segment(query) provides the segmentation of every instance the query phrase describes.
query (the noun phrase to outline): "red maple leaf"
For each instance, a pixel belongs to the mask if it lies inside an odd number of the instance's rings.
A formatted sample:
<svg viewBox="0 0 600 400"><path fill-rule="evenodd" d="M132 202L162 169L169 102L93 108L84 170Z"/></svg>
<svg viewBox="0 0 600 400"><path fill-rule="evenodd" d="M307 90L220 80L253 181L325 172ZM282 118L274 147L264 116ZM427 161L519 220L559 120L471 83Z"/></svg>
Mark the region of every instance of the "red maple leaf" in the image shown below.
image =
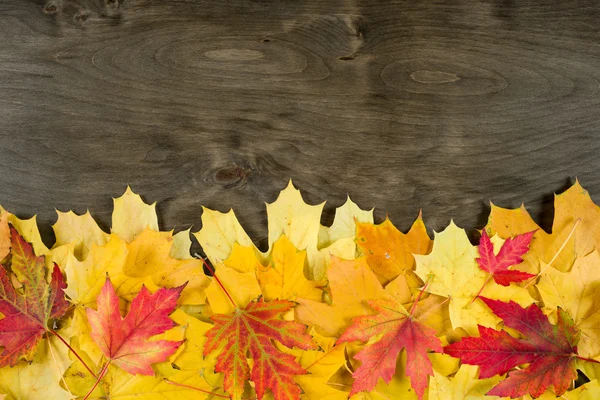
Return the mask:
<svg viewBox="0 0 600 400"><path fill-rule="evenodd" d="M523 339L512 337L506 332L479 326L480 337L467 337L444 348L444 352L454 357L460 358L462 363L480 366L480 378L488 378L495 375L509 373L508 377L489 391L486 395L505 396L517 398L528 394L535 398L540 396L552 385L556 395L561 396L569 387L577 375L574 363L576 358L581 358L577 354L578 333L570 316L559 307L557 325L552 325L538 306L534 305L524 308L512 301L507 303L480 297L493 312L504 321L504 325L518 331L523 335ZM526 368L511 371L515 366L529 364Z"/></svg>
<svg viewBox="0 0 600 400"><path fill-rule="evenodd" d="M428 349L441 352L442 348L440 340L435 336L436 331L419 322L398 301L391 299L368 301L368 305L378 313L374 315L356 317L339 339L338 343L356 341L367 342L371 337L382 334L381 339L358 352L354 357L362 362L360 366L352 375L355 380L349 397L361 391L370 391L374 389L380 377L387 383L391 381L396 369L397 358L402 349L406 350L407 357L406 366L406 375L410 378L412 386L421 400L428 385L428 377L433 375L432 366L427 354Z"/></svg>
<svg viewBox="0 0 600 400"><path fill-rule="evenodd" d="M253 380L258 400L262 398L267 388L271 389L275 400L285 400L298 399L301 389L293 379L293 375L299 375L307 373L296 361L294 356L282 352L276 348L273 341L277 341L287 347L297 347L305 350L318 348L306 332L306 325L280 319L281 314L287 312L295 306L294 302L283 300L273 300L265 303L262 298L255 302L251 302L243 309L238 309L232 314L216 314L211 317L215 324L206 334L207 339L204 349L205 356L222 347L214 371L225 373L224 388L234 399L241 399L244 391L244 383L249 379ZM247 359L249 355L254 361L251 372Z"/></svg>
<svg viewBox="0 0 600 400"><path fill-rule="evenodd" d="M485 230L483 230L480 242L478 248L480 256L477 260L480 268L489 273L497 284L504 286L509 286L511 282L519 282L536 276L534 275L516 270L508 270L509 267L519 264L523 261L522 257L529 249L529 245L533 236L535 231L515 236L506 240L497 255L494 254L494 248L490 239Z"/></svg>
<svg viewBox="0 0 600 400"><path fill-rule="evenodd" d="M119 307L119 299L108 277L97 299L97 311L89 308L86 311L91 328L91 337L109 361L99 375L98 380L102 378L110 362L131 374L154 375L151 364L164 361L175 352L182 342L161 340L147 341L150 337L160 334L175 326L175 322L169 317L176 307L178 298L185 285L175 288L161 288L152 295L144 285L133 301L126 317L122 318Z"/></svg>
<svg viewBox="0 0 600 400"><path fill-rule="evenodd" d="M5 316L0 322L0 344L3 348L0 358L0 366L10 365L14 366L22 356L27 358L32 355L45 332L53 332L48 326L49 322L63 316L69 306L63 291L66 286L64 282L63 275L58 266L54 264L50 283L46 282L47 270L44 256L36 256L30 243L26 242L14 227L10 226L11 251L5 260L6 264L0 268L0 312ZM9 271L14 275L17 290L13 285Z"/></svg>

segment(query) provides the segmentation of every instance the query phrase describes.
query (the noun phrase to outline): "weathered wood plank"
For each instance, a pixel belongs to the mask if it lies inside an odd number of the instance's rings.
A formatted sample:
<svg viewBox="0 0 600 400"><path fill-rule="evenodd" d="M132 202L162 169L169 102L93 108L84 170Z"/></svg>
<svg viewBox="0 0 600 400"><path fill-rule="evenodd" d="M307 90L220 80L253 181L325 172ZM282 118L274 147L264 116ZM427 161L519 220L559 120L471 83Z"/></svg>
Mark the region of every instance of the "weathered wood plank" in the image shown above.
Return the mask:
<svg viewBox="0 0 600 400"><path fill-rule="evenodd" d="M120 195L128 183L149 201L158 201L164 228L182 229L192 224L199 229L201 205L224 210L233 207L255 240L265 243L266 230L264 202L271 202L291 177L310 202L330 201L324 221L330 220L333 207L342 204L347 193L363 207L376 207L380 218L388 211L393 221L405 230L422 206L427 226L440 231L451 218L470 229L484 225L489 199L502 206L518 206L523 200L547 229L552 217L552 193L563 189L577 176L597 200L600 195L599 129L600 125L600 5L591 1L437 1L309 0L287 1L237 0L50 0L0 0L0 166L0 204L23 216L37 212L46 240L52 241L48 224L55 220L54 209L84 211L89 207L106 228L110 223L111 198Z"/></svg>

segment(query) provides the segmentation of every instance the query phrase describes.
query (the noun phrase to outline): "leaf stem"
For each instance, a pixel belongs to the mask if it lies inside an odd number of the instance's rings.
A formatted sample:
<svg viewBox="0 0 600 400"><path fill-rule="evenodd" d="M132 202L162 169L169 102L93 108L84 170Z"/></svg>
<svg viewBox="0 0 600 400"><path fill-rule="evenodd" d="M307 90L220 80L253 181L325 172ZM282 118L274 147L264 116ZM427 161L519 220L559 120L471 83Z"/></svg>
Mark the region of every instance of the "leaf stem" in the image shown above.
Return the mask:
<svg viewBox="0 0 600 400"><path fill-rule="evenodd" d="M598 360L582 357L577 355L576 357L580 360L588 362L596 363L600 363L600 361L596 361Z"/></svg>
<svg viewBox="0 0 600 400"><path fill-rule="evenodd" d="M547 269L555 262L559 255L566 246L566 245L573 235L577 227L582 220L581 218L578 218L575 222L573 227L566 239L561 246L554 256L546 266L534 277L523 287L526 288L532 284L536 279L538 277L544 273L546 269Z"/></svg>
<svg viewBox="0 0 600 400"><path fill-rule="evenodd" d="M413 303L409 312L409 315L412 316L416 307L417 303L420 301L423 294L429 283L430 279L430 277L429 277L413 302Z"/></svg>
<svg viewBox="0 0 600 400"><path fill-rule="evenodd" d="M99 383L106 373L110 364L110 360L109 360L102 369L99 374L96 381L91 389L88 393L84 398L83 400L87 400L89 397L93 392Z"/></svg>
<svg viewBox="0 0 600 400"><path fill-rule="evenodd" d="M229 300L236 309L239 307L237 305L229 293L226 289L221 281L216 274L216 272L214 268L207 262L205 258L204 258L200 256L199 257L202 261L204 264L213 275L213 277L221 288Z"/></svg>
<svg viewBox="0 0 600 400"><path fill-rule="evenodd" d="M492 276L493 275L489 274L488 275L485 281L477 293L474 297L467 305L468 308L480 295L486 286L489 282Z"/></svg>
<svg viewBox="0 0 600 400"><path fill-rule="evenodd" d="M175 382L165 378L164 381L165 382L172 385L176 386L190 389L198 391L218 397L229 399L230 397L231 396L227 396L218 394L205 390L192 386L187 385L180 383Z"/></svg>
<svg viewBox="0 0 600 400"><path fill-rule="evenodd" d="M70 344L55 331L51 329L48 331L53 334L65 344L68 348L82 364L87 370L87 371L91 373L94 378L97 378L96 374L92 371L92 370L83 360L79 355L70 345Z"/></svg>

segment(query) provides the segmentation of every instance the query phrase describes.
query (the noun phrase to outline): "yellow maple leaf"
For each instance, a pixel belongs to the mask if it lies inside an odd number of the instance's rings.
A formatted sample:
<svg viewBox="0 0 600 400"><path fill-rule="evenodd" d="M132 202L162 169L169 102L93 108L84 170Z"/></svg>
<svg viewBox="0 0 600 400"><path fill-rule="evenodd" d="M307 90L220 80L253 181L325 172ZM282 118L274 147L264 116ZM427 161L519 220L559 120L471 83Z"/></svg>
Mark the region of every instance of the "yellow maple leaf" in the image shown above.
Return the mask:
<svg viewBox="0 0 600 400"><path fill-rule="evenodd" d="M318 332L327 336L339 336L351 322L352 318L370 313L370 309L365 300L375 300L385 298L386 294L381 285L367 264L364 257L353 260L345 260L333 257L327 274L331 289L332 305L317 301L300 298L296 300L299 304L295 309L296 317L299 321L316 327Z"/></svg>
<svg viewBox="0 0 600 400"><path fill-rule="evenodd" d="M111 232L118 235L127 242L133 241L134 237L148 227L153 230L158 231L158 221L155 207L156 203L149 205L144 202L139 195L134 193L129 186L121 197L114 199L114 208L112 216L112 225Z"/></svg>
<svg viewBox="0 0 600 400"><path fill-rule="evenodd" d="M281 236L279 240L274 244L269 263L265 265L261 264L255 247L244 247L236 244L228 258L216 270L216 274L225 288L230 293L238 307L243 308L251 301L262 295L267 302L274 299L295 300L300 297L320 301L322 290L318 288L320 283L306 279L304 269L306 255L305 251L298 251L294 245L285 236ZM209 303L213 312L223 314L232 313L235 309L222 289L214 279L206 289Z"/></svg>
<svg viewBox="0 0 600 400"><path fill-rule="evenodd" d="M0 215L6 213L6 218L10 224L12 224L24 238L28 242L32 244L35 254L39 256L48 254L49 250L43 242L38 228L36 215L28 219L20 219L0 206Z"/></svg>
<svg viewBox="0 0 600 400"><path fill-rule="evenodd" d="M569 270L577 257L583 256L597 248L600 243L600 208L591 199L588 192L577 182L564 192L555 196L554 207L555 215L551 234L545 232L536 224L523 206L517 209L506 209L492 205L491 211L486 229L490 236L496 233L502 237L506 238L532 231L537 229L531 243L529 251L519 269L527 272L536 274L540 272L540 262L551 263L557 269L564 272Z"/></svg>
<svg viewBox="0 0 600 400"><path fill-rule="evenodd" d="M329 384L329 379L342 367L346 364L346 344L335 345L336 338L322 336L312 329L310 333L314 341L321 347L317 350L306 350L294 349L289 351L289 353L296 355L300 364L309 374L295 376L294 379L302 388L304 393L299 396L304 400L318 400L322 399L331 400L345 400L348 396L348 390L344 387L341 388L334 385Z"/></svg>
<svg viewBox="0 0 600 400"><path fill-rule="evenodd" d="M163 287L177 287L187 282L187 286L183 291L179 300L179 304L203 304L206 298L204 290L210 282L209 278L204 274L202 261L197 259L189 259L179 260L171 256L171 250L173 246L173 239L172 232L158 232L147 227L134 238L127 246L127 255L121 271L128 277L143 279L150 276L156 288Z"/></svg>
<svg viewBox="0 0 600 400"><path fill-rule="evenodd" d="M365 220L372 218L371 212L364 212L348 199L346 203L336 211L336 217L331 228L325 228L319 224L324 203L312 206L305 203L300 193L290 182L273 203L267 204L269 250L265 253L257 253L264 264L270 259L274 243L284 234L298 250L305 250L307 257L307 267L305 271L307 278L319 281L324 278L331 255L350 259L355 257L356 249L352 235L347 236L354 218ZM226 214L203 208L202 229L194 234L213 265L218 265L228 258L237 243L244 247L256 248L231 210Z"/></svg>
<svg viewBox="0 0 600 400"><path fill-rule="evenodd" d="M481 287L485 286L480 296L506 301L512 300L523 306L531 305L534 300L524 288L512 284L507 287L500 286L491 280L486 284L487 274L478 267L476 260L479 254L477 248L470 243L465 231L452 223L442 232L436 233L432 251L429 255L415 255L416 263L416 273L427 285L425 290L430 293L450 298L449 305L450 318L453 328L462 328L472 336L478 333L477 325L495 328L500 319L496 316L478 299L473 301Z"/></svg>
<svg viewBox="0 0 600 400"><path fill-rule="evenodd" d="M107 243L109 239L109 235L100 229L98 225L91 215L89 211L82 215L76 215L73 211L65 212L57 211L58 218L56 223L52 226L55 234L56 240L53 248L73 243L74 245L74 254L80 261L86 258L93 244L100 245Z"/></svg>
<svg viewBox="0 0 600 400"><path fill-rule="evenodd" d="M369 210L362 210L348 196L345 203L340 207L336 209L334 220L331 227L320 226L318 241L318 248L324 248L329 246L341 239L348 238L354 238L357 227L357 222L364 223L373 223L373 209Z"/></svg>
<svg viewBox="0 0 600 400"><path fill-rule="evenodd" d="M289 239L283 234L279 240L274 243L270 263L266 266L259 265L257 272L258 281L266 302L275 299L294 299L299 298L309 299L320 301L322 291L318 287L319 283L314 281L310 281L305 278L304 269L306 255L306 251L298 251Z"/></svg>
<svg viewBox="0 0 600 400"><path fill-rule="evenodd" d="M580 340L578 344L578 354L584 357L592 358L600 356L600 303L598 299L598 292L600 288L600 255L599 251L594 251L585 256L577 258L569 272L561 272L552 267L546 268L536 286L548 312L556 312L557 306L567 311L574 321L576 329L580 330Z"/></svg>
<svg viewBox="0 0 600 400"><path fill-rule="evenodd" d="M296 376L294 379L302 388L304 393L299 398L306 400L319 400L323 399L330 400L344 400L348 398L348 392L328 383L329 379L346 363L345 352L345 345L341 345L325 351L318 352L319 356L311 363L303 362L301 357L301 365L307 370L308 374Z"/></svg>
<svg viewBox="0 0 600 400"><path fill-rule="evenodd" d="M230 255L235 243L245 247L255 247L252 241L246 233L237 219L233 210L223 213L202 207L202 229L194 234L209 260L215 265L221 264Z"/></svg>
<svg viewBox="0 0 600 400"><path fill-rule="evenodd" d="M404 234L397 229L387 217L383 223L376 225L369 223L356 223L356 242L366 256L367 262L373 270L382 284L386 284L401 274L407 274L411 279L415 263L413 254L419 254L424 255L430 252L432 243L427 232L420 213L408 233ZM419 281L415 280L410 286L419 286Z"/></svg>
<svg viewBox="0 0 600 400"><path fill-rule="evenodd" d="M434 371L434 375L429 382L429 400L442 400L453 399L458 400L501 399L501 397L484 395L493 388L503 377L498 375L487 379L478 379L479 371L479 367L472 365L462 364L454 377L446 377Z"/></svg>

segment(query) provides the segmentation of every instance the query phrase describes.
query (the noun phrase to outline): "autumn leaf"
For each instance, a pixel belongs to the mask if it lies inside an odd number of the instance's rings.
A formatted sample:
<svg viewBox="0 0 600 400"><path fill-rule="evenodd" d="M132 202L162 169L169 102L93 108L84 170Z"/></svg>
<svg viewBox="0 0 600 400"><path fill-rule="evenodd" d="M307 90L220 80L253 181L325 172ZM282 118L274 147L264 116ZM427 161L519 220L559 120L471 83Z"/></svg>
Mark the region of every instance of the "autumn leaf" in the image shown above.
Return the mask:
<svg viewBox="0 0 600 400"><path fill-rule="evenodd" d="M0 369L0 393L7 393L7 399L14 400L37 400L41 399L62 400L72 400L73 396L59 385L63 373L68 367L71 362L68 355L69 349L54 335L45 340L41 341L32 360L19 362L13 367L6 366ZM67 336L64 332L60 332L63 336Z"/></svg>
<svg viewBox="0 0 600 400"><path fill-rule="evenodd" d="M475 400L479 399L486 400L499 399L498 397L484 395L496 384L502 379L499 375L485 379L478 379L478 367L476 366L463 364L453 377L446 377L434 371L434 376L430 379L429 396L429 400L439 400L456 399Z"/></svg>
<svg viewBox="0 0 600 400"><path fill-rule="evenodd" d="M372 309L376 311L376 315L360 316L354 319L352 324L339 338L338 343L357 341L365 342L378 335L382 335L378 341L367 346L353 357L363 362L353 375L355 379L350 396L361 391L369 391L375 388L380 377L388 384L391 380L396 370L397 357L404 348L407 355L406 372L419 399L423 398L429 376L433 375L432 366L427 354L428 350L442 351L441 341L435 336L436 331L415 319L412 311L408 312L401 304L392 299L367 301Z"/></svg>
<svg viewBox="0 0 600 400"><path fill-rule="evenodd" d="M516 338L503 331L499 331L481 326L479 328L480 337L467 337L444 348L444 352L460 359L462 363L480 366L480 378L487 378L509 372L508 378L502 381L487 393L488 395L507 396L515 398L529 394L534 398L542 395L548 387L554 387L555 395L560 396L567 390L577 375L574 364L577 357L577 344L580 334L574 329L571 317L564 310L558 309L557 325L552 325L538 306L534 305L524 308L511 301L507 303L486 298L480 298L490 309L503 320L505 326L516 330L522 334L524 338ZM523 364L530 364L526 367L515 371L510 371L515 367Z"/></svg>
<svg viewBox="0 0 600 400"><path fill-rule="evenodd" d="M320 225L321 214L325 203L310 205L304 201L300 192L290 181L285 189L281 191L277 199L272 203L267 204L269 248L266 253L260 253L261 262L268 259L275 243L284 234L299 251L305 250L307 262L306 277L311 280L319 281L323 279L329 265L331 255L348 259L355 258L356 246L352 235L348 236L348 227L354 226L354 219L372 221L372 214L361 210L349 200L336 211L336 215L332 227L324 227ZM232 252L236 243L244 247L251 247L258 251L232 211L225 213L203 208L202 221L202 229L194 234L213 266L222 264Z"/></svg>
<svg viewBox="0 0 600 400"><path fill-rule="evenodd" d="M593 202L588 192L576 181L570 188L554 197L554 218L551 233L547 233L535 223L523 205L516 209L506 209L492 204L490 215L485 229L489 235L497 234L504 238L536 230L529 251L520 269L532 273L539 273L541 269L540 262L554 265L558 270L565 272L570 270L576 258L587 254L600 246L600 207Z"/></svg>
<svg viewBox="0 0 600 400"><path fill-rule="evenodd" d="M98 310L87 309L87 316L92 330L90 335L110 363L121 368L131 374L154 375L151 364L163 361L176 351L181 344L181 341L149 341L148 339L175 326L174 321L168 317L175 307L183 286L171 289L163 288L152 294L143 286L138 295L134 298L127 316L122 318L119 308L119 299L108 277L97 300Z"/></svg>
<svg viewBox="0 0 600 400"><path fill-rule="evenodd" d="M156 376L132 375L113 365L109 366L99 385L90 394L90 390L96 382L96 377L88 372L81 363L75 359L65 374L66 387L75 395L83 397L89 394L88 400L113 399L186 400L197 400L207 398L227 397L220 390L210 383L212 378L214 385L220 385L220 380L211 375L208 369L214 369L214 359L205 359L202 355L202 348L205 341L205 333L212 325L200 321L177 309L169 316L179 325L152 339L185 341L178 350L164 362L153 364L153 368L156 372ZM76 339L73 346L85 360L87 354L80 348ZM87 359L86 363L93 364L92 359Z"/></svg>
<svg viewBox="0 0 600 400"><path fill-rule="evenodd" d="M354 260L345 260L333 257L327 274L331 288L332 304L328 304L313 300L301 298L297 299L298 305L295 310L296 316L299 321L316 327L319 332L327 336L341 335L350 324L353 317L370 314L370 309L365 301L385 298L386 294L377 278L368 266L364 257Z"/></svg>
<svg viewBox="0 0 600 400"><path fill-rule="evenodd" d="M478 325L494 327L501 320L476 298L481 294L485 297L494 298L502 300L513 300L524 306L531 304L534 300L525 289L512 284L507 287L501 286L492 281L487 282L489 275L478 267L476 259L478 255L477 249L470 242L464 230L458 227L453 222L443 231L435 234L435 239L432 251L429 255L415 255L416 263L416 273L427 285L426 292L449 298L450 320L454 329L461 328L471 335L476 335Z"/></svg>
<svg viewBox="0 0 600 400"><path fill-rule="evenodd" d="M262 399L267 388L271 390L275 400L284 400L298 399L301 389L293 380L293 376L307 373L293 357L281 351L275 346L274 340L290 348L313 349L317 347L306 332L306 326L300 323L280 320L280 316L294 307L295 303L284 300L274 300L267 303L260 299L250 303L243 309L237 308L233 314L216 314L210 317L215 324L206 334L207 340L204 350L204 357L219 349L215 371L224 373L224 389L236 400L242 399L245 382L250 379L254 384L258 399ZM254 361L251 369L248 362L247 355Z"/></svg>
<svg viewBox="0 0 600 400"><path fill-rule="evenodd" d="M47 271L44 257L35 255L32 245L21 236L14 227L10 227L11 239L11 251L8 264L0 268L0 312L5 316L0 322L0 344L3 348L0 358L0 366L9 365L14 366L21 357L28 359L32 357L38 344L45 332L51 331L48 327L48 323L63 316L69 306L65 298L63 290L66 286L64 282L62 273L55 263L52 271L50 284L46 279ZM16 290L9 274L9 270L13 273L21 289Z"/></svg>
<svg viewBox="0 0 600 400"><path fill-rule="evenodd" d="M113 199L114 203L114 208L112 218L112 227L111 231L123 239L128 242L132 241L138 234L148 227L154 231L158 231L158 220L156 212L156 203L149 205L144 202L139 195L133 192L129 186L121 197Z"/></svg>
<svg viewBox="0 0 600 400"><path fill-rule="evenodd" d="M45 255L49 252L49 250L41 239L41 235L38 228L36 215L28 219L21 219L10 213L0 206L0 215L5 214L9 224L13 226L27 242L31 244L36 255L40 256Z"/></svg>
<svg viewBox="0 0 600 400"><path fill-rule="evenodd" d="M531 239L535 232L534 231L508 238L503 244L498 254L494 254L494 248L493 244L485 230L482 233L478 248L479 254L477 261L480 268L484 271L488 272L497 284L504 286L509 286L511 282L520 282L529 278L535 277L535 275L516 270L509 270L509 267L517 265L523 261L522 257L528 250Z"/></svg>
<svg viewBox="0 0 600 400"><path fill-rule="evenodd" d="M336 338L326 337L318 334L313 328L310 333L314 341L319 345L319 349L313 350L298 350L299 362L303 368L305 368L308 374L295 376L295 381L298 382L303 390L303 394L299 397L304 400L347 400L348 394L344 387L329 384L329 380L339 369L344 367L346 363L346 344L340 344L336 345Z"/></svg>
<svg viewBox="0 0 600 400"><path fill-rule="evenodd" d="M420 213L408 233L404 234L397 229L388 218L382 223L377 225L359 222L356 225L356 242L365 255L367 262L383 285L388 283L402 273L412 274L415 264L413 254L419 254L424 255L430 252L432 243L427 232Z"/></svg>
<svg viewBox="0 0 600 400"><path fill-rule="evenodd" d="M574 321L575 327L580 333L580 341L578 345L578 353L585 357L593 357L598 358L600 354L600 302L598 296L600 289L600 253L596 250L583 257L577 258L570 272L561 272L552 267L546 269L536 286L544 303L544 308L554 316L555 310L560 307L571 315Z"/></svg>
<svg viewBox="0 0 600 400"><path fill-rule="evenodd" d="M57 211L58 218L56 223L52 226L56 239L53 249L72 243L75 246L73 252L78 260L84 260L88 254L93 245L101 246L109 241L109 235L102 231L91 215L89 211L82 215L76 215L73 211L65 212Z"/></svg>
<svg viewBox="0 0 600 400"><path fill-rule="evenodd" d="M9 254L11 245L11 235L8 222L8 212L1 212L0 215L0 260L2 260Z"/></svg>

